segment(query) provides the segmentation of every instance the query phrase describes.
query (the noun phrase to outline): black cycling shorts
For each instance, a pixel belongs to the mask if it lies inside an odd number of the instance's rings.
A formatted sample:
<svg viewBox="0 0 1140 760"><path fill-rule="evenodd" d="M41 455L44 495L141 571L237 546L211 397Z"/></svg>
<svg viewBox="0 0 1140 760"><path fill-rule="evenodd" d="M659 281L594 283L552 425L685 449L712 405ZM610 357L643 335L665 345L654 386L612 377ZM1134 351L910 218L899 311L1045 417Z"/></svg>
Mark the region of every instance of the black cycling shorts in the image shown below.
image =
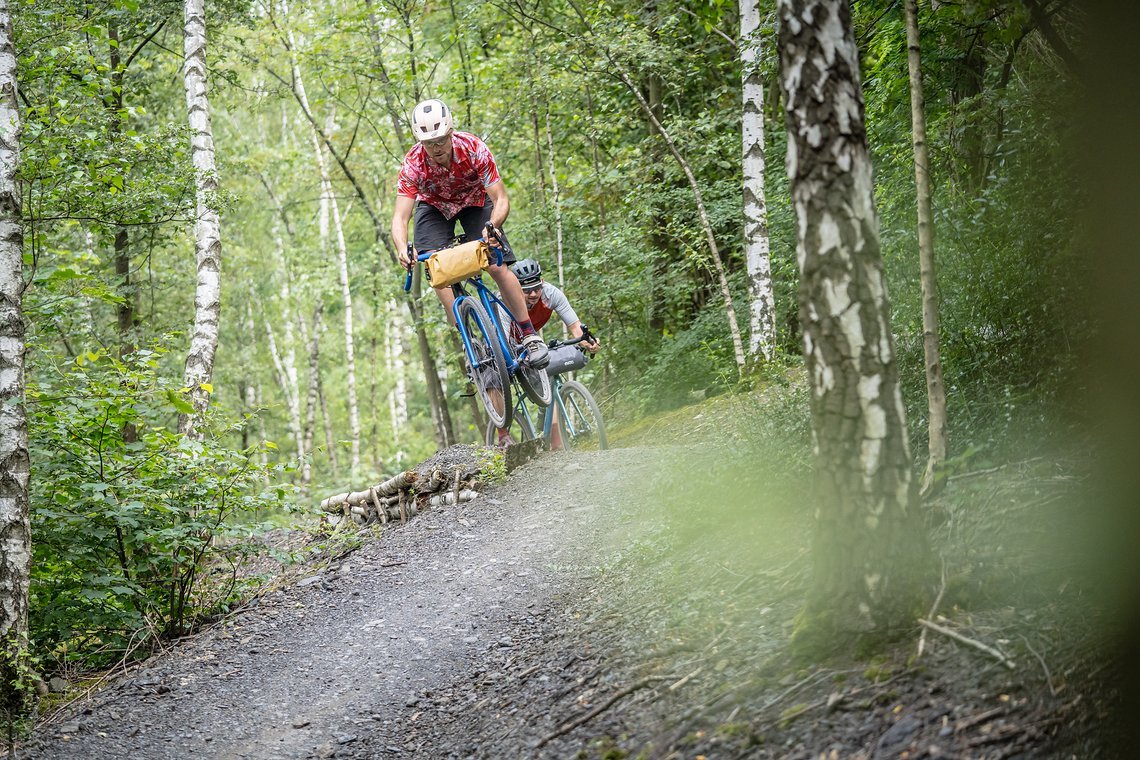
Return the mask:
<svg viewBox="0 0 1140 760"><path fill-rule="evenodd" d="M434 251L451 245L455 237L456 221L460 224L464 235L468 240L482 238L484 225L490 220L493 206L491 199L487 197L483 207L474 206L464 207L453 219L448 219L435 207L423 201L418 201L414 215L414 246L418 252ZM508 244L504 231L503 241L506 245L503 254L503 265L515 264L516 259ZM495 256L492 251L491 260L495 263Z"/></svg>

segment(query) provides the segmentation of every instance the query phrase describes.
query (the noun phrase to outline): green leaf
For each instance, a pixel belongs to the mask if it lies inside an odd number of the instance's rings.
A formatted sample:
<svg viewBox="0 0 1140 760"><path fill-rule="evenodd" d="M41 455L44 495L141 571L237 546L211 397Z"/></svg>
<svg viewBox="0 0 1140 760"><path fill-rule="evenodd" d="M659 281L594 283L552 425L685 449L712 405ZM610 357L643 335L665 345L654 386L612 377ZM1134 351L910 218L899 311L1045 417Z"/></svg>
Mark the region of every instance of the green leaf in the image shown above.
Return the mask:
<svg viewBox="0 0 1140 760"><path fill-rule="evenodd" d="M170 390L166 390L166 396L171 405L181 414L194 414L194 408L192 404L176 391Z"/></svg>

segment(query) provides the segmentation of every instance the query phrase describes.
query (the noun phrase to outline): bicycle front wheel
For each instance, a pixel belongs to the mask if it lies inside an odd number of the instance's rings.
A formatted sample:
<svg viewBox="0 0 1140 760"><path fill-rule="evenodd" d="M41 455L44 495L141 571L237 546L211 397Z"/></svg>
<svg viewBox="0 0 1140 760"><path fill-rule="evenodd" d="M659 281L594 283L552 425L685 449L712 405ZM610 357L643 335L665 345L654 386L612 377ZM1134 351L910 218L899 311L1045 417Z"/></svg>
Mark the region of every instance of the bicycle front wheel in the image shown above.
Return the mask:
<svg viewBox="0 0 1140 760"><path fill-rule="evenodd" d="M559 391L559 395L564 413L563 420L562 440L565 447L597 448L604 451L607 447L607 440L600 409L590 393L581 383L572 380L564 382Z"/></svg>
<svg viewBox="0 0 1140 760"><path fill-rule="evenodd" d="M536 437L532 424L525 415L514 414L509 432L515 443L519 443L531 440ZM488 422L485 437L487 447L493 447L497 445L499 428L492 422Z"/></svg>
<svg viewBox="0 0 1140 760"><path fill-rule="evenodd" d="M552 390L550 377L547 372L546 368L536 369L523 362L519 362L516 372L516 376L525 396L536 405L543 408L549 406L552 400ZM517 357L522 347L516 344L512 347Z"/></svg>
<svg viewBox="0 0 1140 760"><path fill-rule="evenodd" d="M460 302L457 310L460 324L474 354L475 362L469 369L471 379L475 387L476 393L487 412L491 423L496 427L510 427L513 410L507 364L498 341L490 329L490 319L480 304L472 298L465 298Z"/></svg>

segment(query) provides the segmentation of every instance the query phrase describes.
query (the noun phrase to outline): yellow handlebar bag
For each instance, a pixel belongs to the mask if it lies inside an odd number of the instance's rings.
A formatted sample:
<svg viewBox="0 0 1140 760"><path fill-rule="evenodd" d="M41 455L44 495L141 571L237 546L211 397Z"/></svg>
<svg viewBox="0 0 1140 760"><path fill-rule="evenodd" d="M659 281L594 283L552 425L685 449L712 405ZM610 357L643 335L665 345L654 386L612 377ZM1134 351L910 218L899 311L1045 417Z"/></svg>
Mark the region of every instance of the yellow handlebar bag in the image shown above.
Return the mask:
<svg viewBox="0 0 1140 760"><path fill-rule="evenodd" d="M487 243L481 240L466 243L438 251L425 260L429 280L433 288L446 287L476 275L482 270L486 269L489 263L489 249Z"/></svg>

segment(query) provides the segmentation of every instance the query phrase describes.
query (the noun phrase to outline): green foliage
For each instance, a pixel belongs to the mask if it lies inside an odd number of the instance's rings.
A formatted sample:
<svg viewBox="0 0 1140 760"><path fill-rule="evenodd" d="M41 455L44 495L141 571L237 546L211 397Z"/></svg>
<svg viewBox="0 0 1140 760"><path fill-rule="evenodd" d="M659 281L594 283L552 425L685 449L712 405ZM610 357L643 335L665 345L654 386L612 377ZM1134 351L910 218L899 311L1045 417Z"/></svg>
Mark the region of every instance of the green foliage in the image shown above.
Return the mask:
<svg viewBox="0 0 1140 760"><path fill-rule="evenodd" d="M30 636L41 650L59 660L81 658L90 666L118 660L154 637L182 634L203 616L225 609L241 592L235 581L212 585L209 595L203 594L203 572L216 571L228 576L254 545L247 541L253 527L234 518L248 519L264 509L280 509L291 488L267 485L268 477L281 475L259 467L256 456L262 445L237 452L210 436L199 442L178 436L169 426L186 402L181 389L156 373L164 347L154 344L120 360L101 351L84 352L69 365L58 366L52 378L28 384L31 450L34 557L30 605ZM220 416L210 422L213 433L222 433Z"/></svg>
<svg viewBox="0 0 1140 760"><path fill-rule="evenodd" d="M676 335L666 334L643 374L641 382L632 391L643 411L656 411L681 405L691 400L691 392L697 390L711 394L722 392L735 382L735 369L731 343L723 328L724 315L711 309L700 313L691 328Z"/></svg>
<svg viewBox="0 0 1140 760"><path fill-rule="evenodd" d="M209 11L211 99L224 218L223 315L211 406L236 410L240 425L212 419L202 444L179 440L171 430L188 403L180 387L182 357L163 336L190 324L194 273L189 237L194 195L176 41L181 2L19 0L14 7L23 123L21 172L28 229L26 313L31 343L28 370L35 520L34 642L56 656L114 657L129 647L134 630L173 634L226 603L228 583L210 598L197 594L204 567L218 576L245 542L228 537L283 506L286 491L261 492L265 478L297 478L297 471L265 473L260 461L287 463L298 458L288 399L305 405L314 307L324 308L319 360L324 406L303 422L315 429L312 491L344 485L348 430L345 318L333 240L322 226L321 191L309 130L291 89L292 55L306 83L310 110L334 147L324 155L345 227L363 433L363 481L434 451L431 418L385 230L411 104L430 95L450 100L461 128L486 137L512 198L509 230L518 253L539 258L553 281L560 255L566 290L581 319L601 337L604 348L582 373L614 421L739 388L724 308L688 180L617 71L626 73L693 169L726 267L742 328L747 324L741 220L739 17L732 2L604 2L575 7L559 1L523 6L464 1L416 7L338 0L266 16L245 0L212 3ZM973 0L963 3L920 4L928 138L932 159L943 354L955 462L991 455L1024 420L1080 416L1070 397L1083 345L1095 330L1085 315L1076 156L1067 149L1074 86L1019 1ZM905 34L898 4L861 1L854 8L896 346L913 439L925 440L925 390ZM781 360L749 381L767 409L716 433L769 442L766 468L800 476L809 462L805 383L797 376L800 341L795 221L783 168L786 146L778 87L772 3L761 4L760 67L766 86L766 194ZM387 408L398 357L406 361L408 423L396 424ZM450 353L449 330L430 292L424 302L428 332L436 355ZM472 440L456 366L444 360L453 417ZM1063 38L1075 38L1080 18L1064 4L1052 16Z"/></svg>
<svg viewBox="0 0 1140 760"><path fill-rule="evenodd" d="M482 449L480 453L481 462L480 469L481 480L491 485L499 484L505 481L507 477L506 460L503 452L499 450Z"/></svg>

